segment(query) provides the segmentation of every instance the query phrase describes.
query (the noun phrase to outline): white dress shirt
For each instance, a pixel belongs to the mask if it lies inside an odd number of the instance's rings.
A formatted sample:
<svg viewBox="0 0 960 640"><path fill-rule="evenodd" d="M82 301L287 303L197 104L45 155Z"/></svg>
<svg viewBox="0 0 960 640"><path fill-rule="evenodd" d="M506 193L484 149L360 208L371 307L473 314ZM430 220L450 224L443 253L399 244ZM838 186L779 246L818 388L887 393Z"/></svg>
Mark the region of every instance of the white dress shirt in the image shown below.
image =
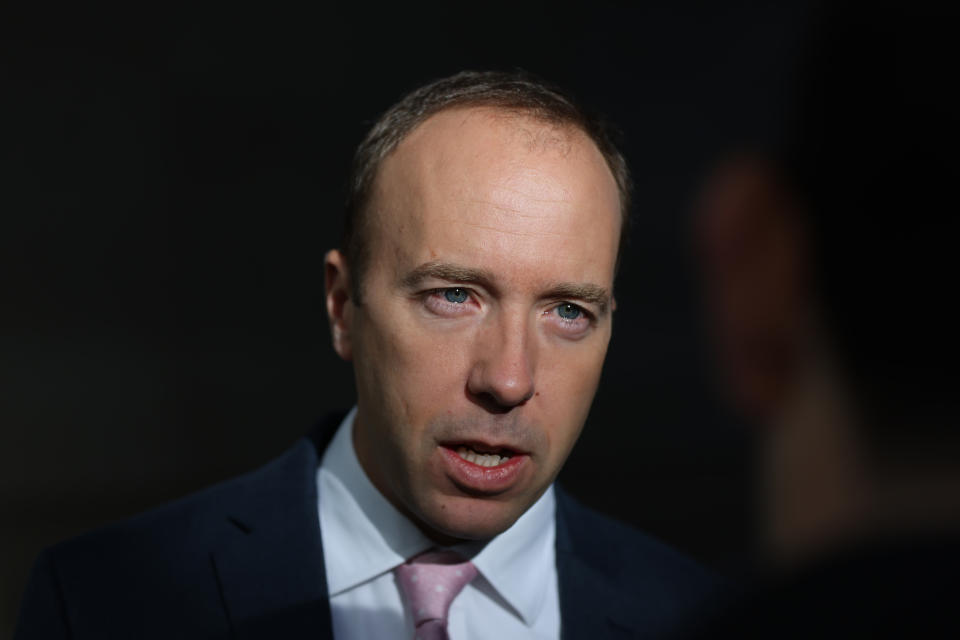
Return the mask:
<svg viewBox="0 0 960 640"><path fill-rule="evenodd" d="M323 456L317 475L320 524L335 640L410 640L415 633L412 618L406 608L392 569L435 545L379 493L361 468L353 446L352 433L356 407L345 418ZM507 530L483 545L467 544L451 547L471 558L480 573L453 601L447 620L450 640L511 639L559 639L560 613L555 555L555 499L552 487Z"/></svg>

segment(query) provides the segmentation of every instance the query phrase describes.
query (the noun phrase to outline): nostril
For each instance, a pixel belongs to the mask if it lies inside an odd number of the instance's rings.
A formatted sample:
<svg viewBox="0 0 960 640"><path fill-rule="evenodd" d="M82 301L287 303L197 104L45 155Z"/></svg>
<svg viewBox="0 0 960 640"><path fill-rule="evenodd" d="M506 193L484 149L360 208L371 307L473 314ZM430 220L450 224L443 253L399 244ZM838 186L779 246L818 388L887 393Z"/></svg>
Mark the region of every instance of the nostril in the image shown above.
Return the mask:
<svg viewBox="0 0 960 640"><path fill-rule="evenodd" d="M500 414L508 412L512 407L509 406L502 403L491 393L483 392L485 393L476 394L477 403L479 404L490 413L496 413Z"/></svg>
<svg viewBox="0 0 960 640"><path fill-rule="evenodd" d="M505 414L517 407L525 404L532 394L527 394L515 400L511 400L497 395L497 394L487 391L477 393L471 392L468 388L467 393L470 400L488 412L495 414Z"/></svg>

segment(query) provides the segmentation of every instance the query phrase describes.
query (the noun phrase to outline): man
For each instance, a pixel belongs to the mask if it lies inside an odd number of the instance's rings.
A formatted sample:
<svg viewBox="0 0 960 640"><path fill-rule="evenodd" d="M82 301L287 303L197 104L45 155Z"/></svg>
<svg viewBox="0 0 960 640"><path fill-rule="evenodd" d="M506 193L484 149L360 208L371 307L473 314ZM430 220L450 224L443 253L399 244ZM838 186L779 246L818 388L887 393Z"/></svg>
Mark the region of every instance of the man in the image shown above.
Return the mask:
<svg viewBox="0 0 960 640"><path fill-rule="evenodd" d="M383 115L357 150L343 249L326 254L327 307L335 351L354 366L358 406L343 419L333 419L283 457L259 471L116 527L56 547L42 555L25 599L18 637L136 637L407 638L590 638L665 634L706 598L715 583L689 560L580 506L552 484L586 420L612 330L613 284L627 209L628 179L624 161L601 128L558 91L520 74L462 73L414 91Z"/></svg>
<svg viewBox="0 0 960 640"><path fill-rule="evenodd" d="M775 154L734 159L715 175L704 199L700 231L715 327L733 399L741 411L758 423L763 478L764 574L751 597L707 630L707 637L957 637L954 584L960 567L960 444L955 427L960 411L957 400L958 314L953 298L955 278L957 146L960 141L960 110L950 78L958 59L956 9L833 3L817 23L805 56L793 132Z"/></svg>

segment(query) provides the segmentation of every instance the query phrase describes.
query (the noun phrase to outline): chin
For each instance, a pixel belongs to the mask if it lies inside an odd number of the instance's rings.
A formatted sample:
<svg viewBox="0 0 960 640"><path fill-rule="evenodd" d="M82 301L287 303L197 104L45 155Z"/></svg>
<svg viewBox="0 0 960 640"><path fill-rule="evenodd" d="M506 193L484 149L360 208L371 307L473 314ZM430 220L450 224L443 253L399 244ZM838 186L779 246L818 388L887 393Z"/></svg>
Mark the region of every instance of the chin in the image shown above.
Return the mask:
<svg viewBox="0 0 960 640"><path fill-rule="evenodd" d="M461 497L445 497L423 512L421 520L428 535L432 532L439 535L431 535L432 538L481 541L491 539L511 527L526 509L491 498Z"/></svg>

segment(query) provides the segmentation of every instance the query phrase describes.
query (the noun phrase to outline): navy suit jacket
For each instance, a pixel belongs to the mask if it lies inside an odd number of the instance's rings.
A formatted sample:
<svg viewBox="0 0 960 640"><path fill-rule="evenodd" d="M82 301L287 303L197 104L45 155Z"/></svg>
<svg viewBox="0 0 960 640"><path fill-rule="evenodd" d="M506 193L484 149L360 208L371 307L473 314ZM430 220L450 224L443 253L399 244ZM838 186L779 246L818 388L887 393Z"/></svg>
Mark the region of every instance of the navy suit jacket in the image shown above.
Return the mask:
<svg viewBox="0 0 960 640"><path fill-rule="evenodd" d="M243 638L321 640L333 637L319 525L315 469L342 416L330 416L316 431L265 467L134 518L46 549L38 558L24 596L15 639ZM636 531L587 509L558 489L556 550L563 639L661 637L685 622L717 592L718 581L687 558Z"/></svg>

